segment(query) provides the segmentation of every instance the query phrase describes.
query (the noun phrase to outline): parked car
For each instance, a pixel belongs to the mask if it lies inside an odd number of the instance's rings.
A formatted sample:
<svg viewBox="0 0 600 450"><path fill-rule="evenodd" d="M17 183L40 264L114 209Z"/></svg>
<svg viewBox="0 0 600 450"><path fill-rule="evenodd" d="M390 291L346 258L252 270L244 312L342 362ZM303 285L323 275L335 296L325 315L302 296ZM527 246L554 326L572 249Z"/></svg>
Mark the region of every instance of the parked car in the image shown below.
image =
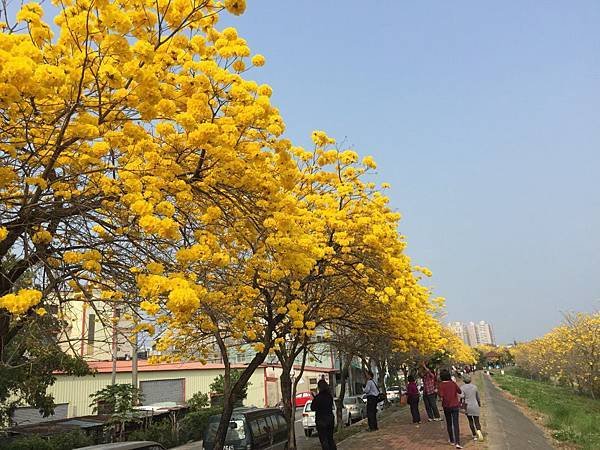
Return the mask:
<svg viewBox="0 0 600 450"><path fill-rule="evenodd" d="M387 399L391 402L398 401L400 400L401 392L401 388L398 386L392 386L386 389L387 396Z"/></svg>
<svg viewBox="0 0 600 450"><path fill-rule="evenodd" d="M378 402L376 406L377 410L377 413L379 413L384 410L385 405L385 401L381 400L383 401ZM364 395L361 397L364 402L367 403L367 397L368 396Z"/></svg>
<svg viewBox="0 0 600 450"><path fill-rule="evenodd" d="M234 409L230 421L223 450L254 449L283 450L287 447L288 427L284 415L278 408L250 408L245 407ZM215 437L221 417L220 415L213 415L209 419L203 442L203 450L213 450Z"/></svg>
<svg viewBox="0 0 600 450"><path fill-rule="evenodd" d="M309 391L305 391L307 392L300 392L296 394L295 399L295 406L296 408L300 407L304 407L307 402L312 400L313 398L313 393Z"/></svg>
<svg viewBox="0 0 600 450"><path fill-rule="evenodd" d="M130 442L126 442L112 443L103 444L81 447L76 450L165 450L165 448L159 443L151 441L134 441Z"/></svg>
<svg viewBox="0 0 600 450"><path fill-rule="evenodd" d="M364 419L366 416L366 404L361 397L357 396L348 396L350 397L345 397L343 401L344 407L348 409L348 421L351 422Z"/></svg>
<svg viewBox="0 0 600 450"><path fill-rule="evenodd" d="M315 412L311 410L312 399L305 404L303 411L302 418L302 422L305 436L310 437L316 429L315 416ZM342 415L342 421L346 426L350 426L350 419L348 410L343 404ZM334 400L333 406L334 422L334 426L337 426L337 410L336 403Z"/></svg>

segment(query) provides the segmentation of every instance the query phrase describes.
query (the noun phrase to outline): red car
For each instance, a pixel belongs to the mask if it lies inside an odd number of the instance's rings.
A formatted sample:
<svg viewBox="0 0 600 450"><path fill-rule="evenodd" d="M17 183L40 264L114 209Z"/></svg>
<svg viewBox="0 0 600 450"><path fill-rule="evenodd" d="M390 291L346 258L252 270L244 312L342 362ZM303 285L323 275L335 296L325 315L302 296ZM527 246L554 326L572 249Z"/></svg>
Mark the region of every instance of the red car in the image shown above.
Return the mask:
<svg viewBox="0 0 600 450"><path fill-rule="evenodd" d="M309 401L313 399L313 395L311 392L307 391L308 392L301 392L296 394L295 401L295 407L303 407Z"/></svg>

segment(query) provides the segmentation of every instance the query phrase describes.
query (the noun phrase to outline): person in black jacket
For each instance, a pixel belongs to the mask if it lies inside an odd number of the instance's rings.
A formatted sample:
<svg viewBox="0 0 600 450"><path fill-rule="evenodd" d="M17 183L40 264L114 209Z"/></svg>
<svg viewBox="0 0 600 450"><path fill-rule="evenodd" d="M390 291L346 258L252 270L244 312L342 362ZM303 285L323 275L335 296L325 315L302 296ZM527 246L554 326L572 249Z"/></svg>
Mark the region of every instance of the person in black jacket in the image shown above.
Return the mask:
<svg viewBox="0 0 600 450"><path fill-rule="evenodd" d="M329 388L329 386L325 380L321 379L317 385L319 392L312 401L311 406L311 410L316 412L315 417L316 426L321 446L323 450L337 450L336 444L333 437L334 429L334 421L333 404L334 400Z"/></svg>

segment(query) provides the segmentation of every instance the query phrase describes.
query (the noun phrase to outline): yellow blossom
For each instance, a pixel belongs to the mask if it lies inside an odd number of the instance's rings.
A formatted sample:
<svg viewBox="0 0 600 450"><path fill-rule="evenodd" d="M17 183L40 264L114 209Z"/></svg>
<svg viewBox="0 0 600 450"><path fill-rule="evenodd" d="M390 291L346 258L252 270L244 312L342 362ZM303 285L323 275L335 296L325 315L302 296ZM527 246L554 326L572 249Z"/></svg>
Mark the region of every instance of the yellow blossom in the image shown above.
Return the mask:
<svg viewBox="0 0 600 450"><path fill-rule="evenodd" d="M254 66L259 67L263 66L265 64L266 60L264 56L259 54L257 54L253 56L251 61Z"/></svg>
<svg viewBox="0 0 600 450"><path fill-rule="evenodd" d="M46 230L40 230L35 233L32 237L32 241L36 244L48 244L52 241L52 237L51 233Z"/></svg>
<svg viewBox="0 0 600 450"><path fill-rule="evenodd" d="M0 308L3 308L7 310L12 314L25 314L29 309L37 304L41 301L42 295L40 291L29 289L20 289L17 294L8 294L0 297Z"/></svg>

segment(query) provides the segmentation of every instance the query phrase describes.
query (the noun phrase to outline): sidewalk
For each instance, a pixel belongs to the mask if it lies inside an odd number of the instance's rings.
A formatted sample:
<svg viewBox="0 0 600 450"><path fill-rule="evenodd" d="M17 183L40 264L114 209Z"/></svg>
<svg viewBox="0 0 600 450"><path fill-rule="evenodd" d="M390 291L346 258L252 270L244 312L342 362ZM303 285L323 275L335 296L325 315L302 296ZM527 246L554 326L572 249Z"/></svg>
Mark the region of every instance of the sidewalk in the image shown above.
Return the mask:
<svg viewBox="0 0 600 450"><path fill-rule="evenodd" d="M409 408L405 407L379 422L379 432L362 432L352 436L337 445L339 450L414 450L447 449L451 448L449 444L445 421L439 422L427 422L427 416L422 402L420 402L421 416L425 421L418 425L412 425ZM461 443L465 449L485 449L485 443L473 441L471 435L466 416L460 413L460 431Z"/></svg>

